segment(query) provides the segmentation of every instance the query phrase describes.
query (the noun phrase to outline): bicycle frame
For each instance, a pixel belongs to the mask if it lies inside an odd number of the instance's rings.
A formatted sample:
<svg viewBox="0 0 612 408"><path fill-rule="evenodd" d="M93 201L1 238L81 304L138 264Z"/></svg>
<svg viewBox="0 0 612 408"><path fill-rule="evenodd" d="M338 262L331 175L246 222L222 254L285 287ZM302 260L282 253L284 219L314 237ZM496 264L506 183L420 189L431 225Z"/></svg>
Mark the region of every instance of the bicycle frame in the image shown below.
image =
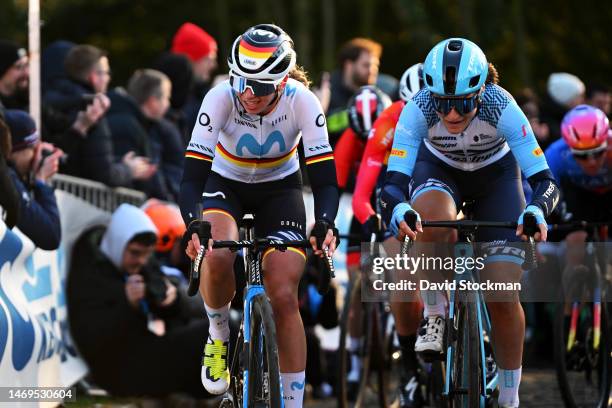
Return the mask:
<svg viewBox="0 0 612 408"><path fill-rule="evenodd" d="M483 332L483 327L489 334L491 331L491 321L481 292L479 291L475 299L477 314L477 325L479 333L480 354L480 364L483 375L480 389L485 391L480 396L480 402L482 407L487 397L492 395L498 384L498 373L495 374L487 384L487 372L485 352ZM455 352L453 344L449 343L447 346L446 359L446 376L443 397L448 399L452 398L452 394L457 385L452 383L452 370ZM474 251L472 243L473 239L472 234L460 230L459 242L455 243L454 253L455 257L473 257ZM455 273L453 279L457 286L462 281L474 281L474 272L473 268L468 268L461 274ZM453 323L457 308L455 307L457 294L455 290L451 290L449 296L449 311L448 320Z"/></svg>

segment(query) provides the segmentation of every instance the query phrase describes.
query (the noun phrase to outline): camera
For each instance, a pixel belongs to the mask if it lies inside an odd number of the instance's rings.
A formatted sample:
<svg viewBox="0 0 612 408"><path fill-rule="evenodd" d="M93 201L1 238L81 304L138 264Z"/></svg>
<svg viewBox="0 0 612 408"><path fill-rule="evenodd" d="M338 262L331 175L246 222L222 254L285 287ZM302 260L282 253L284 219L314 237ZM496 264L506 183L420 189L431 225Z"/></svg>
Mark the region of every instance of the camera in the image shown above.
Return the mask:
<svg viewBox="0 0 612 408"><path fill-rule="evenodd" d="M45 159L49 156L53 154L55 150L47 149L43 149L41 152L42 157L41 162L41 166ZM66 164L68 159L68 155L67 154L63 154L63 155L59 157L59 161L60 165L64 165Z"/></svg>
<svg viewBox="0 0 612 408"><path fill-rule="evenodd" d="M145 282L145 295L146 299L150 304L157 305L161 304L165 300L166 296L166 289L167 291L166 283L161 275L152 272L145 267L141 272Z"/></svg>

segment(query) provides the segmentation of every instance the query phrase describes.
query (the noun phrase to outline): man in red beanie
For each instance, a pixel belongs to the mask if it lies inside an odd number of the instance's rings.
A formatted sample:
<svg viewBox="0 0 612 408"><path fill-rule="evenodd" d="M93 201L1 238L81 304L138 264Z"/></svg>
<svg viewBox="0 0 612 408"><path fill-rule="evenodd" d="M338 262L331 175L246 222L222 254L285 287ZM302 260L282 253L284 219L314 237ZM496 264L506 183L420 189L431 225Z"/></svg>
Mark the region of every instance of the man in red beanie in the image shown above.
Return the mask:
<svg viewBox="0 0 612 408"><path fill-rule="evenodd" d="M217 67L217 44L214 38L200 27L190 22L185 22L178 30L173 38L172 43L171 52L175 54L181 54L187 56L193 68L194 80L188 96L184 104L181 108L184 114L186 122L189 128L187 134L191 136L191 130L196 121L199 109L203 98L211 86L214 71Z"/></svg>
<svg viewBox="0 0 612 408"><path fill-rule="evenodd" d="M201 28L193 23L185 22L178 30L173 39L171 51L177 54L184 54L190 59L196 77L207 83L211 82L212 76L212 72L217 68L217 44L214 38Z"/></svg>

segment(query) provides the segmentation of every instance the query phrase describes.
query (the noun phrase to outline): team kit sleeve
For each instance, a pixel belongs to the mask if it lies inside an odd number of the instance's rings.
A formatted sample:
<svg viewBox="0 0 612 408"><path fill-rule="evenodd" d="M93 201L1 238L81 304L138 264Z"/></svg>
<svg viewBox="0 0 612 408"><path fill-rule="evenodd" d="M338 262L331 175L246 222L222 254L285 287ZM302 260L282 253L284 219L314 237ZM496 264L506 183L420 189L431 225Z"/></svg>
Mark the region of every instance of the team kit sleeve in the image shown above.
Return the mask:
<svg viewBox="0 0 612 408"><path fill-rule="evenodd" d="M213 88L207 93L202 102L189 144L186 150L183 174L178 201L184 221L186 225L201 216L196 209L201 199L212 164L214 154L220 131L231 112L232 108L231 92L228 92L227 85L223 83Z"/></svg>
<svg viewBox="0 0 612 408"><path fill-rule="evenodd" d="M419 148L423 138L427 136L428 127L426 119L421 110L412 99L406 105L401 114L396 127L384 185L381 194L380 202L384 220L388 224L390 223L394 208L399 204L408 200L408 187L415 165Z"/></svg>
<svg viewBox="0 0 612 408"><path fill-rule="evenodd" d="M330 145L326 125L325 117L320 102L312 92L306 89L305 92L301 92L295 103L295 116L299 122L299 127L302 133L303 146L307 171L314 197L315 211L315 220L324 219L333 225L338 209L339 197L333 151Z"/></svg>
<svg viewBox="0 0 612 408"><path fill-rule="evenodd" d="M396 122L390 115L385 115L384 111L383 113L375 122L373 126L373 136L367 141L361 161L359 169L352 201L353 212L360 223L364 224L369 217L375 214L371 204L371 197L376 185L386 157L392 145Z"/></svg>
<svg viewBox="0 0 612 408"><path fill-rule="evenodd" d="M345 189L352 170L359 159L360 147L361 143L356 133L350 128L345 129L337 143L334 150L334 157L338 186L341 190Z"/></svg>
<svg viewBox="0 0 612 408"><path fill-rule="evenodd" d="M503 111L499 119L497 130L505 137L515 157L533 190L532 201L528 205L537 206L542 212L545 218L550 215L559 201L560 192L556 181L547 163L544 153L538 144L533 131L525 115L513 99Z"/></svg>

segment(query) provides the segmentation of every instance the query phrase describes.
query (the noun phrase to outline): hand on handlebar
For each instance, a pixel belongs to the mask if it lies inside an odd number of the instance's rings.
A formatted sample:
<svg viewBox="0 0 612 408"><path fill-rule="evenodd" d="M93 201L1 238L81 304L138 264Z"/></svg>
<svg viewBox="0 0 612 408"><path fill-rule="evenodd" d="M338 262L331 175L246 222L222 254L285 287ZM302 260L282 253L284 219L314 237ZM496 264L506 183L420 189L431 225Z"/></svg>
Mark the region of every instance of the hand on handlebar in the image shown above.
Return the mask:
<svg viewBox="0 0 612 408"><path fill-rule="evenodd" d="M416 239L417 232L421 233L423 232L419 213L414 210L409 204L404 202L399 204L394 208L390 226L391 231L396 238L400 241L403 241L405 236L407 236L412 240ZM409 216L410 212L416 216L416 221L415 230L411 229L405 220L407 213Z"/></svg>
<svg viewBox="0 0 612 408"><path fill-rule="evenodd" d="M324 256L324 249L327 249L328 255L332 255L339 244L338 233L337 229L331 224L325 220L317 220L312 230L311 235L309 240L312 246L315 255L322 257Z"/></svg>
<svg viewBox="0 0 612 408"><path fill-rule="evenodd" d="M537 243L540 241L545 242L547 238L547 225L542 210L536 206L530 204L519 217L517 224L516 235L521 237L522 241L527 241L531 235ZM537 225L537 229L532 225L522 225L524 224L523 220L526 214L532 214ZM534 231L530 231L530 229L535 229Z"/></svg>

